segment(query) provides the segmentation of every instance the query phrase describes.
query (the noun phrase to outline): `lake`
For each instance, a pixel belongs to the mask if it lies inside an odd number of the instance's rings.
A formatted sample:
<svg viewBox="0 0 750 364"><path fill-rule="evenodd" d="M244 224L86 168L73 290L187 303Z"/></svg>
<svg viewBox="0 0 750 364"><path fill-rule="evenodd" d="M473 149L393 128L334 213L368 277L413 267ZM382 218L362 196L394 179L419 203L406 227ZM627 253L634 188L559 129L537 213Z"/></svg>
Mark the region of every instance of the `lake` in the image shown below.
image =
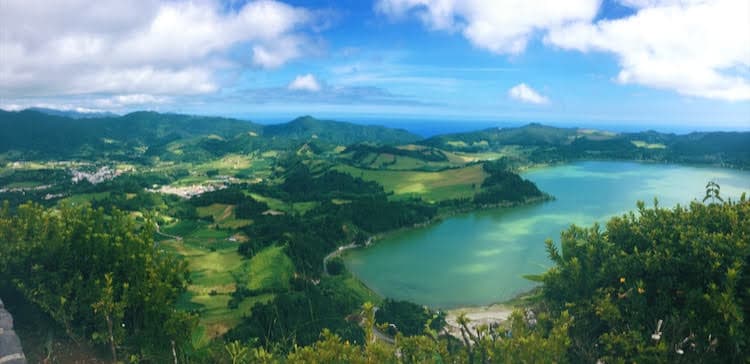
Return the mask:
<svg viewBox="0 0 750 364"><path fill-rule="evenodd" d="M533 287L534 283L521 277L526 274L540 274L551 265L544 248L544 240L551 237L558 245L560 232L573 224L589 226L596 222L604 224L608 218L636 209L636 201L641 200L652 207L654 198L658 198L660 207L672 207L678 204L685 205L704 196L706 183L713 179L721 185L721 196L738 199L743 191L750 193L750 172L717 168L623 162L595 162L591 161L538 169L523 174L524 178L534 181L540 189L555 196L556 200L539 204L512 208L487 210L453 216L424 228L393 233L366 249L353 250L344 256L347 267L373 290L386 297L407 300L437 308L483 305L507 300Z"/></svg>

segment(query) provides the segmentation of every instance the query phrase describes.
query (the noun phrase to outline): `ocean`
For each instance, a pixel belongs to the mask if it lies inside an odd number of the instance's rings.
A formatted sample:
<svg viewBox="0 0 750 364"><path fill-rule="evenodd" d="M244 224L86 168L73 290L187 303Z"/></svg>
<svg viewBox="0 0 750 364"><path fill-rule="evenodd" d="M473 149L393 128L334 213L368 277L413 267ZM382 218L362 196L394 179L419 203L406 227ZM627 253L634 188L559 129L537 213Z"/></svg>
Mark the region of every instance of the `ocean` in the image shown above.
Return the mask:
<svg viewBox="0 0 750 364"><path fill-rule="evenodd" d="M324 120L332 120L349 122L364 125L378 125L387 127L404 129L425 138L437 135L468 132L491 128L501 128L518 127L529 124L530 121L465 120L425 119L377 117L319 117L315 117ZM716 131L717 127L709 125L704 126L664 124L657 122L652 123L623 121L619 122L608 121L604 122L588 121L542 121L541 124L557 127L572 128L589 128L615 132L636 132L653 130L664 133L686 134L698 131ZM257 119L252 118L253 121L262 124L275 124L287 122L294 118L286 118L273 117ZM725 128L719 128L725 131L735 131ZM736 131L747 131L745 129L737 129Z"/></svg>

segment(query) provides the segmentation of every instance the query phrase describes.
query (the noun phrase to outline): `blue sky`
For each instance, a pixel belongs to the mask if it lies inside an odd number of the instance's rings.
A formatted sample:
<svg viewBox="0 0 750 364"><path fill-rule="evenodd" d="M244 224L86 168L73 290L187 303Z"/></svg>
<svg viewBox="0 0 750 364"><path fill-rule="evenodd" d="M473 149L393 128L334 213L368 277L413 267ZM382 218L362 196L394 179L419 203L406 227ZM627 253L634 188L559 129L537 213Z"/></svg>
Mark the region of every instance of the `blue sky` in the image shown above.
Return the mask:
<svg viewBox="0 0 750 364"><path fill-rule="evenodd" d="M5 61L0 64L0 108L13 109L35 106L82 110L107 110L121 113L139 109L230 116L259 120L282 120L305 114L335 119L414 119L513 122L538 121L551 124L668 126L686 129L750 129L750 6L746 0L572 0L567 2L503 0L249 1L173 1L139 0L126 7L117 1L102 1L76 9L76 2L43 3L48 11L35 10L33 2L8 0L0 19L11 30L0 39Z"/></svg>

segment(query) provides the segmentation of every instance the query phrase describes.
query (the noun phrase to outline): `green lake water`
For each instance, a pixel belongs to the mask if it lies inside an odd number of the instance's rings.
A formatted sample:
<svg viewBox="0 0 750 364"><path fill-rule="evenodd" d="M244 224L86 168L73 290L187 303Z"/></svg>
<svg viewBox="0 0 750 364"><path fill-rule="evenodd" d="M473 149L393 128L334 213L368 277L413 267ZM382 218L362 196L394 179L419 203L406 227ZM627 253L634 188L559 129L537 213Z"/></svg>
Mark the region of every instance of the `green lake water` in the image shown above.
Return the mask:
<svg viewBox="0 0 750 364"><path fill-rule="evenodd" d="M560 232L573 224L589 226L595 222L604 223L610 217L636 209L636 201L641 200L652 207L654 198L659 198L659 207L670 207L680 204L685 205L704 196L706 182L713 179L720 184L722 196L738 199L743 191L750 193L750 172L716 168L622 162L582 162L533 170L522 175L537 184L540 189L555 196L556 200L534 205L512 208L488 210L454 216L427 227L394 233L370 247L351 251L344 256L348 268L376 292L386 297L408 300L436 308L482 305L506 300L533 287L534 283L523 279L522 275L542 273L550 266L544 247L544 239L551 238L558 244Z"/></svg>

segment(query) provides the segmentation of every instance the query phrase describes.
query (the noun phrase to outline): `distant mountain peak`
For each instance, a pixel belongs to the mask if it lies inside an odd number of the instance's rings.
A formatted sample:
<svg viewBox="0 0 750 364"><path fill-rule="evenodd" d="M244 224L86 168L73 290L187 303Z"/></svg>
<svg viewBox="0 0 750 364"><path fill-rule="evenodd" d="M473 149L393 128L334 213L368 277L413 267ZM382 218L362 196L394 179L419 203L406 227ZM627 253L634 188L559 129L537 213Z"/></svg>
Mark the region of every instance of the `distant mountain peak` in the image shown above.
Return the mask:
<svg viewBox="0 0 750 364"><path fill-rule="evenodd" d="M300 116L292 120L291 122L308 121L318 121L318 119L310 115L302 115L304 116Z"/></svg>
<svg viewBox="0 0 750 364"><path fill-rule="evenodd" d="M414 142L420 140L420 137L402 129L394 129L381 126L364 125L341 121L325 120L318 119L310 115L305 115L296 118L286 123L268 125L264 126L264 135L272 137L288 138L294 140L311 140L315 139L341 145L348 145L367 141L371 141L386 144L396 144Z"/></svg>

